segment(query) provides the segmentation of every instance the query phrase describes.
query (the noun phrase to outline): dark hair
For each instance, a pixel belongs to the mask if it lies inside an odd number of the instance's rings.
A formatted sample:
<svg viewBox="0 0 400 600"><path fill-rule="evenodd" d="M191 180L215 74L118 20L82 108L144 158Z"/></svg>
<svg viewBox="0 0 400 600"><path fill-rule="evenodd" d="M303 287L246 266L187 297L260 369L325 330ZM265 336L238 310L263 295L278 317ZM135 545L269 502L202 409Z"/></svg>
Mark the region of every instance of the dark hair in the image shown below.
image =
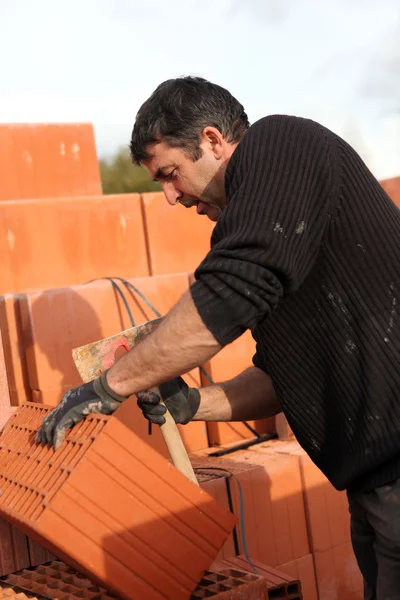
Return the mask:
<svg viewBox="0 0 400 600"><path fill-rule="evenodd" d="M133 162L138 164L152 156L145 150L149 145L164 141L172 147L182 148L194 160L198 160L202 154L200 147L200 137L203 130L206 126L212 126L218 129L228 142L235 143L241 140L249 126L248 118L242 105L225 89L202 78L189 76L168 80L160 84L138 111L132 133L130 147Z"/></svg>

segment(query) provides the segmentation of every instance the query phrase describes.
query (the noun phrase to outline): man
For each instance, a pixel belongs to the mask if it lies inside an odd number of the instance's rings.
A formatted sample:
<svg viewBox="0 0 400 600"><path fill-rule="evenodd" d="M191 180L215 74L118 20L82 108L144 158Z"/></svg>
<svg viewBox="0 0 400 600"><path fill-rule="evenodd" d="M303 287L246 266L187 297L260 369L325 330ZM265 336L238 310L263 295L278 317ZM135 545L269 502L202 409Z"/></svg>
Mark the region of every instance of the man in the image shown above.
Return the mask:
<svg viewBox="0 0 400 600"><path fill-rule="evenodd" d="M163 82L139 110L132 133L131 148L133 161L146 166L154 179L160 181L168 203L192 207L216 222L209 252L195 272L196 281L154 332L98 379L68 392L57 408L45 418L36 440L60 446L68 428L91 412L112 413L130 394L137 394L145 417L156 423L162 423L164 410L157 395L145 391L160 383L162 396L176 421L184 424L193 419L221 421L255 419L271 416L283 410L299 443L338 490L347 490L350 503L354 549L365 580L365 599L399 598L400 581L400 329L398 309L400 286L400 212L354 150L336 134L310 120L282 115L268 116L250 126L243 107L228 91L203 79L189 77ZM178 376L203 363L241 335L248 328L257 342L254 366L233 380L199 390L189 389Z"/></svg>

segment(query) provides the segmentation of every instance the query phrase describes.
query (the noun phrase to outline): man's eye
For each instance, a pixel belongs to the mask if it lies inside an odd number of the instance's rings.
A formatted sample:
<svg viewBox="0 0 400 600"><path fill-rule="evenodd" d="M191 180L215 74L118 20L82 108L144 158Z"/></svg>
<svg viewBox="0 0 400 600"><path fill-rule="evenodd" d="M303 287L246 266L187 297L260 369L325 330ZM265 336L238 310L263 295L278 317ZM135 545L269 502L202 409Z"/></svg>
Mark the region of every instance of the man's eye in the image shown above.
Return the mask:
<svg viewBox="0 0 400 600"><path fill-rule="evenodd" d="M165 175L165 180L167 181L171 181L174 177L176 174L176 169L175 169L169 173L170 174Z"/></svg>

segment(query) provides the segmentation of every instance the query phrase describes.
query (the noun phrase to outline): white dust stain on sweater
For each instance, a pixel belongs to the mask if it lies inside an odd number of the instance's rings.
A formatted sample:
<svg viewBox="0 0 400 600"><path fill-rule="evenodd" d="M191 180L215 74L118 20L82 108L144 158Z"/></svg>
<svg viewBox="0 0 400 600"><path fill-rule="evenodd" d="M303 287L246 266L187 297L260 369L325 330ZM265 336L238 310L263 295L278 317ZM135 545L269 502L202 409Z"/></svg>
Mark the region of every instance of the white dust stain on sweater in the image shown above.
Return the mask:
<svg viewBox="0 0 400 600"><path fill-rule="evenodd" d="M276 222L274 225L274 230L272 231L279 233L283 233L283 228L280 223Z"/></svg>
<svg viewBox="0 0 400 600"><path fill-rule="evenodd" d="M396 315L397 309L397 299L395 295L394 285L392 281L389 287L389 296L391 300L391 306L388 325L387 332L387 336L383 339L386 343L390 341L388 336L392 333L394 324L394 320Z"/></svg>

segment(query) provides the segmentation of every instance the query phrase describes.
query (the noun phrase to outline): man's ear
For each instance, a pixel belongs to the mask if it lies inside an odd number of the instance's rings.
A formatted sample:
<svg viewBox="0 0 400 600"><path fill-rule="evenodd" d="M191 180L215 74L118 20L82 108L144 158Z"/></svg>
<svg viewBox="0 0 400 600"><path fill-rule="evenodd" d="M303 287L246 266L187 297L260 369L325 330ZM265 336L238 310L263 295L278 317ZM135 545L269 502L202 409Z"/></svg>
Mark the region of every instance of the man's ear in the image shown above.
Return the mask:
<svg viewBox="0 0 400 600"><path fill-rule="evenodd" d="M216 127L208 126L203 129L202 136L202 143L206 145L210 148L214 155L216 159L220 159L222 157L223 153L224 139L220 131Z"/></svg>

